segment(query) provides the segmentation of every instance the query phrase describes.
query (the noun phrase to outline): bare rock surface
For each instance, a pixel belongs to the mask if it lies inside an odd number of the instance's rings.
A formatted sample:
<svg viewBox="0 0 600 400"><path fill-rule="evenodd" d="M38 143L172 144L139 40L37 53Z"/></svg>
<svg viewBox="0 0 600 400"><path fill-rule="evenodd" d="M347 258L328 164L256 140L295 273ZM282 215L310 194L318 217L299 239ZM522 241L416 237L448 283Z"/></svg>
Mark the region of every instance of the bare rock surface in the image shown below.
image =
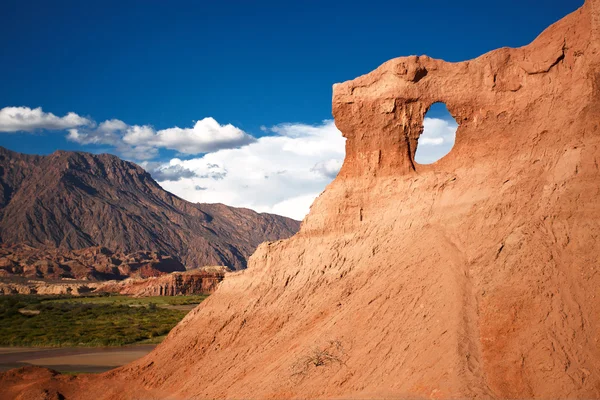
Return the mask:
<svg viewBox="0 0 600 400"><path fill-rule="evenodd" d="M0 295L69 295L73 296L88 295L92 293L103 284L99 282L64 281L54 282L39 280L7 281L0 280Z"/></svg>
<svg viewBox="0 0 600 400"><path fill-rule="evenodd" d="M185 267L179 260L159 252L139 251L127 254L120 252L114 252L104 247L93 247L75 250L68 250L64 248L54 248L50 247L36 248L26 245L10 245L2 244L0 248L0 280L14 278L39 279L51 281L68 280L100 281L111 280L120 280L128 278L144 278L166 274L178 271L186 271Z"/></svg>
<svg viewBox="0 0 600 400"><path fill-rule="evenodd" d="M215 291L227 272L232 272L228 268L214 266L180 272L175 272L170 274L142 279L133 278L122 281L111 281L98 285L95 289L96 292L101 292L116 293L138 297L151 296L167 296L209 294Z"/></svg>
<svg viewBox="0 0 600 400"><path fill-rule="evenodd" d="M450 63L425 57L394 58L366 76L334 86L333 110L337 125L347 138L347 156L340 173L313 205L298 234L287 240L264 244L251 256L248 269L230 274L211 297L189 314L153 352L140 360L100 376L65 377L41 369L21 369L0 375L1 398L31 398L38 393L59 394L67 399L326 398L600 398L600 203L600 0L587 0L582 8L548 28L530 45L516 49L503 48L466 62ZM441 100L460 124L454 149L440 161L424 167L413 160L426 109Z"/></svg>
<svg viewBox="0 0 600 400"><path fill-rule="evenodd" d="M262 241L286 238L297 232L300 222L287 218L269 214L260 214L248 209L230 207L220 204L194 204L183 200L164 190L141 167L108 154L95 155L86 153L59 151L47 156L26 155L0 148L0 239L2 243L18 244L22 243L37 247L55 247L74 249L102 246L118 252L129 253L141 250L159 252L177 257L189 269L210 265L226 265L235 269L245 268L248 258Z"/></svg>
<svg viewBox="0 0 600 400"><path fill-rule="evenodd" d="M0 294L77 295L105 292L139 296L168 296L212 293L230 269L223 266L209 266L187 271L177 259L156 252L140 251L129 254L117 253L101 247L95 247L76 250L67 250L63 248L47 248L39 249L22 245L0 245Z"/></svg>

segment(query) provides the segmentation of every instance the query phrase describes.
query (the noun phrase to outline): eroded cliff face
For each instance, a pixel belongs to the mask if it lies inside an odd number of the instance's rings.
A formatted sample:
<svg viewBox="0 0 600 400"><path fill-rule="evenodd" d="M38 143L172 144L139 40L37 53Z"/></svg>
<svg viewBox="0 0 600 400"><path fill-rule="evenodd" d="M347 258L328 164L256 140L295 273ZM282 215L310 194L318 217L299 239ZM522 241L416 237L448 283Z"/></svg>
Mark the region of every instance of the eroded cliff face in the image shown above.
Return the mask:
<svg viewBox="0 0 600 400"><path fill-rule="evenodd" d="M170 296L187 295L210 294L215 291L227 272L231 272L231 270L222 266L215 266L181 272L175 272L170 274L157 277L152 277L144 279L129 279L119 282L113 281L98 285L96 291L103 292L116 293L138 297L149 296Z"/></svg>
<svg viewBox="0 0 600 400"><path fill-rule="evenodd" d="M369 74L334 87L333 110L337 125L347 139L347 156L339 176L314 203L298 234L288 240L261 245L251 258L247 271L234 273L224 280L215 294L188 315L153 353L135 363L97 377L63 378L38 370L23 370L5 374L0 383L25 396L47 389L70 398L481 398L600 398L600 264L599 150L600 146L600 0L590 0L579 10L550 27L530 45L519 49L500 49L463 63L448 63L423 56L393 59ZM440 161L428 166L415 164L414 156L426 109L441 100L460 124L454 150Z"/></svg>
<svg viewBox="0 0 600 400"><path fill-rule="evenodd" d="M186 271L185 266L175 258L160 252L146 251L139 251L130 253L114 252L106 248L98 246L75 250L70 250L63 248L43 247L37 248L22 244L0 244L0 281L21 283L29 279L54 281L67 280L92 281L104 281L113 279L140 278L154 277L178 271Z"/></svg>

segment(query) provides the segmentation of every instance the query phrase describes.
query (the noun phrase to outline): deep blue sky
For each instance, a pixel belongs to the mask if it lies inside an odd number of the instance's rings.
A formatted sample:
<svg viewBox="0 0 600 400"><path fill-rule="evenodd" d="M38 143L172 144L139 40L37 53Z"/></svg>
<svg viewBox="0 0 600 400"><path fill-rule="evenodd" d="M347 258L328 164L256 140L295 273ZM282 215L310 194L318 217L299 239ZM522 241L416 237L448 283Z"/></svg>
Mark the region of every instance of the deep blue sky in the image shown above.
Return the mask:
<svg viewBox="0 0 600 400"><path fill-rule="evenodd" d="M0 36L3 42L0 57L0 108L7 106L43 107L44 111L61 116L70 111L101 121L116 117L130 124L150 124L159 129L175 126L191 127L192 121L211 116L221 123L231 123L256 136L261 134L259 127L286 122L316 123L331 116L331 85L368 72L390 58L414 54L425 54L450 61L466 60L501 46L522 46L533 40L545 27L581 6L582 0L525 0L361 1L48 1L3 0L0 15ZM80 149L78 145L66 141L62 132L32 135L0 133L0 145L19 151L34 153L48 153L58 149Z"/></svg>

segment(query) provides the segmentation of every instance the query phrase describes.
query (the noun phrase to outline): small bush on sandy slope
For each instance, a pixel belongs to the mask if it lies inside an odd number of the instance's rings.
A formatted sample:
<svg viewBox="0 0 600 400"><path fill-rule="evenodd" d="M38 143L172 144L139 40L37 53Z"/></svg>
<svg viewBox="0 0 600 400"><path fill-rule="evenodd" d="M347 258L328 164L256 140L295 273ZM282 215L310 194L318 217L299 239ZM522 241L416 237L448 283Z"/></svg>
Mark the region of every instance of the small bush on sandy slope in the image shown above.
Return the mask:
<svg viewBox="0 0 600 400"><path fill-rule="evenodd" d="M340 340L330 340L324 345L320 346L316 346L309 351L306 355L299 358L292 366L291 376L293 379L300 380L309 374L312 369L314 369L332 364L345 365L345 360L346 354Z"/></svg>

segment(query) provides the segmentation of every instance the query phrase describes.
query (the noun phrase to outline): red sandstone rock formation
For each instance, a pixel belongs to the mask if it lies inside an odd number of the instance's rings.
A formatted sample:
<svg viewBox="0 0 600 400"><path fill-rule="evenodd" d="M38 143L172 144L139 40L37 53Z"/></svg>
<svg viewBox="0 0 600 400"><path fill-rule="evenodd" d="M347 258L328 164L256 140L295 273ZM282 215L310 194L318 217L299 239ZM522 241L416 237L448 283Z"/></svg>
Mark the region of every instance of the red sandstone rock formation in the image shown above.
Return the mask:
<svg viewBox="0 0 600 400"><path fill-rule="evenodd" d="M55 281L65 279L100 281L114 279L123 279L131 277L142 278L162 275L178 271L185 271L184 265L172 257L156 252L142 251L126 254L99 247L94 247L76 250L69 250L62 248L36 248L26 245L5 245L0 245L0 279L13 278L42 279Z"/></svg>
<svg viewBox="0 0 600 400"><path fill-rule="evenodd" d="M212 293L223 279L226 271L231 271L226 267L205 267L185 272L185 267L176 259L156 252L140 251L130 254L116 253L101 247L95 247L70 251L63 248L45 248L39 249L22 245L0 245L0 294L68 294L77 295L95 292L108 292L140 296L165 296Z"/></svg>
<svg viewBox="0 0 600 400"><path fill-rule="evenodd" d="M2 374L3 397L31 398L43 390L71 399L174 398L600 398L600 240L600 125L600 0L587 0L583 7L546 30L531 45L517 49L502 48L465 63L448 63L423 56L393 59L367 75L334 87L333 107L336 123L348 139L346 160L339 176L315 202L299 233L290 239L263 245L252 255L248 270L231 274L210 298L189 314L156 350L139 361L100 376L62 377L40 369L23 369ZM415 164L413 157L426 110L435 101L444 101L460 125L453 151L439 162L427 166Z"/></svg>
<svg viewBox="0 0 600 400"><path fill-rule="evenodd" d="M219 283L224 279L225 273L231 271L225 267L207 267L199 269L182 272L176 272L158 277L152 277L144 279L129 279L119 282L111 281L97 287L95 292L105 292L116 293L138 297L147 296L169 296L184 295L207 294L213 293L217 288Z"/></svg>

